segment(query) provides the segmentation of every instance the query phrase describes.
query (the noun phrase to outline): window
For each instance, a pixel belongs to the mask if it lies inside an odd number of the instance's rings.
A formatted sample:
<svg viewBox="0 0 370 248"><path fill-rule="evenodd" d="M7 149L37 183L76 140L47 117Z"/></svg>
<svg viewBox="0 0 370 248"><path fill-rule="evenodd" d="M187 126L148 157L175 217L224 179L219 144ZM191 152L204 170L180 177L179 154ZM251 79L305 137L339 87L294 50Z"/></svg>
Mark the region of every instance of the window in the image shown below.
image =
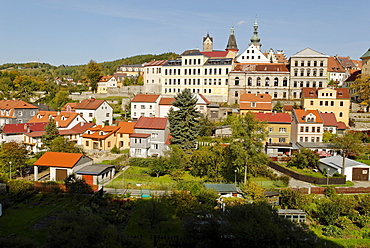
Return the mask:
<svg viewBox="0 0 370 248"><path fill-rule="evenodd" d="M235 97L238 97L238 91L235 91L234 94Z"/></svg>
<svg viewBox="0 0 370 248"><path fill-rule="evenodd" d="M235 85L238 86L239 84L239 77L235 77Z"/></svg>
<svg viewBox="0 0 370 248"><path fill-rule="evenodd" d="M141 113L140 116L143 117L145 116L145 113Z"/></svg>
<svg viewBox="0 0 370 248"><path fill-rule="evenodd" d="M145 105L141 105L141 109L145 109Z"/></svg>
<svg viewBox="0 0 370 248"><path fill-rule="evenodd" d="M135 149L135 154L141 154L141 149Z"/></svg>
<svg viewBox="0 0 370 248"><path fill-rule="evenodd" d="M311 106L314 105L314 101L310 101L310 104Z"/></svg>
<svg viewBox="0 0 370 248"><path fill-rule="evenodd" d="M93 117L93 113L89 113L89 117Z"/></svg>
<svg viewBox="0 0 370 248"><path fill-rule="evenodd" d="M315 132L315 127L312 127L312 132Z"/></svg>
<svg viewBox="0 0 370 248"><path fill-rule="evenodd" d="M136 116L136 112L134 112L133 115Z"/></svg>
<svg viewBox="0 0 370 248"><path fill-rule="evenodd" d="M261 86L261 78L259 76L257 79L257 86Z"/></svg>
<svg viewBox="0 0 370 248"><path fill-rule="evenodd" d="M279 128L279 132L282 133L286 133L286 128Z"/></svg>
<svg viewBox="0 0 370 248"><path fill-rule="evenodd" d="M273 132L273 127L269 127L269 132Z"/></svg>
<svg viewBox="0 0 370 248"><path fill-rule="evenodd" d="M320 130L320 127L317 127L317 131L319 134Z"/></svg>
<svg viewBox="0 0 370 248"><path fill-rule="evenodd" d="M311 142L315 142L315 137L311 137Z"/></svg>
<svg viewBox="0 0 370 248"><path fill-rule="evenodd" d="M278 86L278 83L279 81L277 77L275 77L274 80L274 86Z"/></svg>
<svg viewBox="0 0 370 248"><path fill-rule="evenodd" d="M344 102L342 101L341 100L339 105L341 106L344 106Z"/></svg>
<svg viewBox="0 0 370 248"><path fill-rule="evenodd" d="M305 142L308 142L308 137L305 137Z"/></svg>
<svg viewBox="0 0 370 248"><path fill-rule="evenodd" d="M256 102L251 102L251 107L256 107Z"/></svg>
<svg viewBox="0 0 370 248"><path fill-rule="evenodd" d="M252 86L252 78L250 77L248 77L248 86Z"/></svg>
<svg viewBox="0 0 370 248"><path fill-rule="evenodd" d="M304 61L301 61L301 65L303 68L304 64Z"/></svg>
<svg viewBox="0 0 370 248"><path fill-rule="evenodd" d="M288 78L284 77L283 82L283 86L287 86L287 79Z"/></svg>
<svg viewBox="0 0 370 248"><path fill-rule="evenodd" d="M279 138L279 143L286 143L286 138Z"/></svg>
<svg viewBox="0 0 370 248"><path fill-rule="evenodd" d="M309 127L305 127L305 132L309 132Z"/></svg>
<svg viewBox="0 0 370 248"><path fill-rule="evenodd" d="M107 147L111 147L111 142L109 141L108 140Z"/></svg>
<svg viewBox="0 0 370 248"><path fill-rule="evenodd" d="M109 117L110 115L110 113L106 113L106 117Z"/></svg>
<svg viewBox="0 0 370 248"><path fill-rule="evenodd" d="M152 149L157 150L158 150L159 147L158 144L152 144Z"/></svg>
<svg viewBox="0 0 370 248"><path fill-rule="evenodd" d="M334 101L331 101L331 106L334 106Z"/></svg>
<svg viewBox="0 0 370 248"><path fill-rule="evenodd" d="M85 145L88 146L89 146L89 141L86 141Z"/></svg>
<svg viewBox="0 0 370 248"><path fill-rule="evenodd" d="M303 142L303 137L300 137L300 142Z"/></svg>
<svg viewBox="0 0 370 248"><path fill-rule="evenodd" d="M265 86L269 86L269 77L266 77L265 82Z"/></svg>
<svg viewBox="0 0 370 248"><path fill-rule="evenodd" d="M159 138L158 137L158 133L152 133L151 135L153 139Z"/></svg>
<svg viewBox="0 0 370 248"><path fill-rule="evenodd" d="M339 112L339 117L343 117L343 112Z"/></svg>

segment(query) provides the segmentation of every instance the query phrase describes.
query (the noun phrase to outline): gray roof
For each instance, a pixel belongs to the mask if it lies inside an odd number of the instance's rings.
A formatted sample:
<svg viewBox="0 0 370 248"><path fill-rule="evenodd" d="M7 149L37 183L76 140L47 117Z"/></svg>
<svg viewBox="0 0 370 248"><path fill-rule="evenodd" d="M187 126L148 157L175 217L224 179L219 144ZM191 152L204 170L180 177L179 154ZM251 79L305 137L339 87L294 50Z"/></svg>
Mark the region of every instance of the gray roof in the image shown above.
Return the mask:
<svg viewBox="0 0 370 248"><path fill-rule="evenodd" d="M334 147L334 145L330 143L313 142L298 142L296 143L299 148L318 148L329 149L333 149Z"/></svg>
<svg viewBox="0 0 370 248"><path fill-rule="evenodd" d="M363 58L370 57L370 49L368 49L368 51L363 54L360 58L362 59Z"/></svg>
<svg viewBox="0 0 370 248"><path fill-rule="evenodd" d="M277 213L280 214L305 214L303 215L307 214L302 210L298 209L277 209Z"/></svg>
<svg viewBox="0 0 370 248"><path fill-rule="evenodd" d="M328 166L337 169L341 169L342 167L343 156L332 156L332 157L328 157L320 159L319 162ZM348 167L365 167L370 168L370 166L365 164L351 159L345 158L345 166Z"/></svg>
<svg viewBox="0 0 370 248"><path fill-rule="evenodd" d="M94 164L92 165L88 165L84 167L77 171L76 170L76 174L94 175L99 175L108 170L115 167L114 165L108 165L98 164Z"/></svg>
<svg viewBox="0 0 370 248"><path fill-rule="evenodd" d="M205 184L204 186L208 189L213 189L217 192L238 192L238 191L237 187L233 184Z"/></svg>

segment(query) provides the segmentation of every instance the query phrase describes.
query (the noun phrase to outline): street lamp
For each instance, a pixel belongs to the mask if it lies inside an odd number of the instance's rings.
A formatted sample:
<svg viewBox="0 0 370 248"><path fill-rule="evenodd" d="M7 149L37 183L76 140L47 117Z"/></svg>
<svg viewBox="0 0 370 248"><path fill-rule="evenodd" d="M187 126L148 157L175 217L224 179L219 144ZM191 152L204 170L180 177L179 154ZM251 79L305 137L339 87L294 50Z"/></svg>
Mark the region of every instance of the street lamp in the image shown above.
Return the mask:
<svg viewBox="0 0 370 248"><path fill-rule="evenodd" d="M234 170L235 174L235 182L234 183L236 187L236 176L237 170L236 169Z"/></svg>
<svg viewBox="0 0 370 248"><path fill-rule="evenodd" d="M11 179L11 166L12 162L9 162L10 168L9 178Z"/></svg>
<svg viewBox="0 0 370 248"><path fill-rule="evenodd" d="M327 186L329 183L329 174L330 168L327 168Z"/></svg>

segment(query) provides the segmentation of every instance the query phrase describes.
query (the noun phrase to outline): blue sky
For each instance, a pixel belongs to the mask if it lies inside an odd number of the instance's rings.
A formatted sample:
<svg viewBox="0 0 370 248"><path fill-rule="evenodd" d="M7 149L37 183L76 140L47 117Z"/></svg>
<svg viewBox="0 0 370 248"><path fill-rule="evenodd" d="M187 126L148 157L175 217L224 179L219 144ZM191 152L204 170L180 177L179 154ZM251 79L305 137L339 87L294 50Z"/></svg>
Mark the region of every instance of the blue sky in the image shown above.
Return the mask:
<svg viewBox="0 0 370 248"><path fill-rule="evenodd" d="M110 61L139 54L160 54L166 52L180 53L188 49L202 48L202 38L209 32L214 40L214 50L225 50L231 26L235 26L235 33L240 53L247 48L253 33L253 25L256 14L258 16L259 30L263 51L273 48L275 50L284 50L288 57L308 47L328 55L350 56L356 60L370 48L369 15L370 1L364 0L343 1L321 0L302 1L298 0L270 0L260 1L238 0L231 1L219 0L156 1L110 0L0 0L0 64L7 63L37 61L58 65L70 65L87 64L91 58L98 62Z"/></svg>

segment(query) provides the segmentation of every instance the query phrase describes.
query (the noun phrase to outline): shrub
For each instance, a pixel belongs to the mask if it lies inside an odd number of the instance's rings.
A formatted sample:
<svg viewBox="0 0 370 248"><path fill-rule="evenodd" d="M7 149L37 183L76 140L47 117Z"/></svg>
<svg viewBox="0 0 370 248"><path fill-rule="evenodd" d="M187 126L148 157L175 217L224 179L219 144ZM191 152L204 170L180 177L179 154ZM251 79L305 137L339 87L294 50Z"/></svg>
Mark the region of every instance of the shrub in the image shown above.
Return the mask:
<svg viewBox="0 0 370 248"><path fill-rule="evenodd" d="M33 183L28 181L18 180L9 180L7 184L8 184L9 188L9 191L13 193L17 193L25 191L29 191L33 190Z"/></svg>
<svg viewBox="0 0 370 248"><path fill-rule="evenodd" d="M324 190L324 192L325 196L330 197L334 196L335 194L336 196L336 192L335 187L331 186L330 186L328 187Z"/></svg>
<svg viewBox="0 0 370 248"><path fill-rule="evenodd" d="M116 145L111 149L111 153L116 154L120 154L120 150L118 149Z"/></svg>
<svg viewBox="0 0 370 248"><path fill-rule="evenodd" d="M343 232L341 228L340 230L340 228L333 225L330 225L326 226L323 230L323 234L330 237L339 238L343 235Z"/></svg>

